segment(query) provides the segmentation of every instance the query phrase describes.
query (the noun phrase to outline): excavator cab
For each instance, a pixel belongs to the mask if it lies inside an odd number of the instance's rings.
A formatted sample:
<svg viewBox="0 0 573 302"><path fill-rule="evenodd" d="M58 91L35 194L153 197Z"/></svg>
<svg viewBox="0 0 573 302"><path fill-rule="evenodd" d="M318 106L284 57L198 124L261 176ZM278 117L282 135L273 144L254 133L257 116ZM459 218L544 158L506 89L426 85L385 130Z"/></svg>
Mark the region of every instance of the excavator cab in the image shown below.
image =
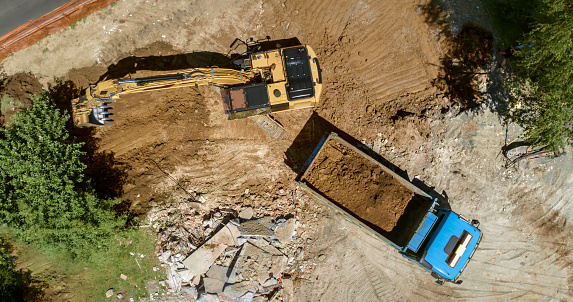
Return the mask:
<svg viewBox="0 0 573 302"><path fill-rule="evenodd" d="M318 98L322 89L322 80L320 67L315 54L309 46L300 45L287 48L282 48L251 54L247 60L252 67L270 71L270 77L262 83L241 86L227 87L221 90L224 108L230 119L234 119L286 110L313 107L318 103Z"/></svg>

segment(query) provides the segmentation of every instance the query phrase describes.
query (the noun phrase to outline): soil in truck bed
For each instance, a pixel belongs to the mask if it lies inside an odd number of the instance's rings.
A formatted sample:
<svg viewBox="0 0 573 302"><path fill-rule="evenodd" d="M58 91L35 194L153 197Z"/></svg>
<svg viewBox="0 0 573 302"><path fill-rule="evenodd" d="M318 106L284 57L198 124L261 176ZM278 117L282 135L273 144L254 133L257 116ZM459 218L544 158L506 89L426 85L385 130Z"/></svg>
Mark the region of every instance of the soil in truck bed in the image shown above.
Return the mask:
<svg viewBox="0 0 573 302"><path fill-rule="evenodd" d="M379 167L347 147L333 140L328 140L305 177L306 182L316 190L335 203L349 211L355 216L398 245L403 245L417 224L418 219L427 209L429 200L412 192Z"/></svg>

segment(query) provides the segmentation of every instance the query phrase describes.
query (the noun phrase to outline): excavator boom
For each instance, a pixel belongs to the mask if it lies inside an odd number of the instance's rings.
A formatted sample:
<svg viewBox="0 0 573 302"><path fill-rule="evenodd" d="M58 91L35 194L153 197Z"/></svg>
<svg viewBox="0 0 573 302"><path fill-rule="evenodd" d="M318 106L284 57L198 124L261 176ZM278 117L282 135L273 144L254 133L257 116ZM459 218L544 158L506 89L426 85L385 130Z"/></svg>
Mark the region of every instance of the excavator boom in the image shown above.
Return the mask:
<svg viewBox="0 0 573 302"><path fill-rule="evenodd" d="M312 107L317 105L322 88L322 80L318 60L313 50L308 46L301 45L292 47L274 49L266 51L250 53L240 60L240 68L235 69L210 67L181 70L177 72L142 78L107 80L91 86L86 90L86 94L80 98L72 101L73 118L75 126L108 126L112 120L110 110L110 104L116 102L122 95L141 92L194 86L217 86L221 88L224 109L231 119L243 118L272 112Z"/></svg>

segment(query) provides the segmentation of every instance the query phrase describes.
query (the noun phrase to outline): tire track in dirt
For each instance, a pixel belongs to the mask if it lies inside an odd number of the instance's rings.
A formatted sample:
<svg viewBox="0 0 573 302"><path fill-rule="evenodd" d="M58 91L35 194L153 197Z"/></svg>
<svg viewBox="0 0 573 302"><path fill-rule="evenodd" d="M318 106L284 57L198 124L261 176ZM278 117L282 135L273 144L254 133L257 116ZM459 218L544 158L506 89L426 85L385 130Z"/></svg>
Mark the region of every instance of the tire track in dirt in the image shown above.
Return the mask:
<svg viewBox="0 0 573 302"><path fill-rule="evenodd" d="M290 2L289 7L295 7L298 13L295 18L289 18L299 24L300 29L308 38L304 42L312 45L327 57L321 59L334 64L348 63L359 77L355 79L369 88L370 98L387 101L398 95L418 91L427 86L435 73L430 72L424 62L437 60L436 51L428 47L431 41L420 41L427 38L427 32L414 27L403 27L404 19L421 18L414 10L416 3L408 1L351 1L328 0L316 5L316 1ZM331 52L330 47L337 44L347 44L336 52ZM402 79L402 81L388 81L387 78ZM309 13L302 13L308 9Z"/></svg>
<svg viewBox="0 0 573 302"><path fill-rule="evenodd" d="M396 275L396 269L395 265L402 264L404 258L396 253L387 258L386 253L394 251L361 228L338 216L332 216L325 221L319 227L316 244L308 251L315 254L326 252L329 256L327 263L319 266L314 274L320 281L312 285L301 282L302 288L297 289L298 296L296 301L403 301L407 300L393 280ZM333 271L337 272L336 278L332 278ZM331 238L340 238L333 243Z"/></svg>

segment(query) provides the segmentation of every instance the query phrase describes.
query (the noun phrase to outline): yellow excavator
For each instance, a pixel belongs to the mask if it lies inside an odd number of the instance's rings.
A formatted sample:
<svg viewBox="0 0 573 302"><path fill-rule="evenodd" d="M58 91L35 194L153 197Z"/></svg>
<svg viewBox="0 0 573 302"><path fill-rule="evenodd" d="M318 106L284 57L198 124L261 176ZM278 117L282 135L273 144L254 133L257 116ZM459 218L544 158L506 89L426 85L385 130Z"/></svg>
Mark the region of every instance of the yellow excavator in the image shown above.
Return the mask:
<svg viewBox="0 0 573 302"><path fill-rule="evenodd" d="M196 87L204 85L220 87L224 110L231 120L283 111L317 106L322 89L322 80L320 67L316 54L309 45L300 45L281 48L279 44L273 49L261 50L260 44L252 39L245 41L237 39L231 44L231 48L242 43L246 46L246 51L233 61L235 68L219 68L215 67L195 68L155 76L133 79L121 79L107 80L90 86L82 97L72 101L72 108L74 124L79 127L94 126L109 126L111 121L110 103L116 102L121 95L134 93L192 86Z"/></svg>

